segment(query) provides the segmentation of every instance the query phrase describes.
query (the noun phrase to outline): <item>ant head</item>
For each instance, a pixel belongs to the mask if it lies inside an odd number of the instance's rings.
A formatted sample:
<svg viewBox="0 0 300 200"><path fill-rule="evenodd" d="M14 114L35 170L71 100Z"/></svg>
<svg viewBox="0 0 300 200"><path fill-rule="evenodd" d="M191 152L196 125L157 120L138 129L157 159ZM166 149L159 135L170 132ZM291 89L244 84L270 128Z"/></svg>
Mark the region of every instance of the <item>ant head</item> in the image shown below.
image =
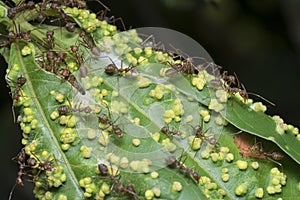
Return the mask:
<svg viewBox="0 0 300 200"><path fill-rule="evenodd" d="M100 173L100 174L104 175L108 175L109 173L108 168L105 164L101 163L99 164L98 165L98 169Z"/></svg>

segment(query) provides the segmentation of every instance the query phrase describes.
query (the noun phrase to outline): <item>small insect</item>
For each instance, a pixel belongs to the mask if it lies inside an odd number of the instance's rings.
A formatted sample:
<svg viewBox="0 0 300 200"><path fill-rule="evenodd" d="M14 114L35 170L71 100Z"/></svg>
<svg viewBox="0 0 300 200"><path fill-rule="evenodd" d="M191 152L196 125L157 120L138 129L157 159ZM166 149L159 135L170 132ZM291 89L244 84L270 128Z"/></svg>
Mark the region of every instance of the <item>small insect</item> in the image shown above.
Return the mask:
<svg viewBox="0 0 300 200"><path fill-rule="evenodd" d="M114 174L113 171L110 175L108 168L105 164L101 163L99 164L98 165L98 169L101 175L108 176L113 182L113 184L111 190L116 186L117 191L121 193L125 193L134 198L134 200L138 200L138 197L136 193L132 184L130 184L126 187L125 185L120 182L120 176L118 179L117 176L113 175ZM114 173L117 174L119 173Z"/></svg>
<svg viewBox="0 0 300 200"><path fill-rule="evenodd" d="M78 63L81 76L82 77L86 77L87 75L87 69L85 65L84 66L83 61L81 55L79 53L79 47L75 45L74 45L70 46L70 48L71 52L75 54L77 62Z"/></svg>
<svg viewBox="0 0 300 200"><path fill-rule="evenodd" d="M72 73L69 69L63 68L65 69L61 69L60 74L62 78L62 82L67 81L76 89L83 95L87 94L86 93L86 92L82 85L78 82L74 74L72 74Z"/></svg>
<svg viewBox="0 0 300 200"><path fill-rule="evenodd" d="M54 41L54 31L50 30L49 29L46 33L46 38L43 38L44 40L48 45L49 50L53 50L55 44Z"/></svg>
<svg viewBox="0 0 300 200"><path fill-rule="evenodd" d="M59 116L60 115L66 115L70 113L71 112L83 112L87 114L89 113L93 113L92 107L88 106L81 108L81 104L80 103L78 107L74 107L74 108L72 107L70 102L68 99L70 106L64 105L58 107Z"/></svg>
<svg viewBox="0 0 300 200"><path fill-rule="evenodd" d="M7 16L8 17L11 19L13 19L17 13L21 12L27 9L31 9L35 8L35 3L32 1L28 1L27 3L23 3L15 7L8 9Z"/></svg>
<svg viewBox="0 0 300 200"><path fill-rule="evenodd" d="M269 152L265 151L263 147L261 142L259 142L257 143L255 139L254 145L250 143L251 139L250 135L246 134L239 134L235 136L234 141L237 145L240 151L240 154L244 157L256 158L258 159L269 160L281 166L283 165L277 161L279 161L283 159L284 157L285 156L278 152L272 151L273 152Z"/></svg>
<svg viewBox="0 0 300 200"><path fill-rule="evenodd" d="M167 126L163 126L161 129L161 132L169 135L175 135L180 136L183 134L179 131L171 131Z"/></svg>
<svg viewBox="0 0 300 200"><path fill-rule="evenodd" d="M179 161L175 156L170 156L165 159L165 161L168 167L172 168L176 168L182 173L186 176L191 177L198 183L201 176L198 172L194 171L193 168L187 168L184 164L187 158L187 155L183 161L181 161L183 154L180 157Z"/></svg>
<svg viewBox="0 0 300 200"><path fill-rule="evenodd" d="M104 8L104 10L101 10L101 11L97 13L97 18L101 21L105 21L109 24L111 24L118 27L119 29L120 27L116 25L118 24L115 22L120 22L120 24L123 31L126 31L127 30L124 22L122 18L121 17L117 17L113 16L108 17L107 14L110 10L107 6L102 3L103 2L98 1Z"/></svg>
<svg viewBox="0 0 300 200"><path fill-rule="evenodd" d="M116 125L115 125L113 121L112 122L106 114L100 114L98 118L100 123L105 124L107 124L112 127L113 132L119 137L122 137L123 136L123 132L122 129L121 129Z"/></svg>
<svg viewBox="0 0 300 200"><path fill-rule="evenodd" d="M257 97L265 101L271 105L274 106L276 105L272 102L257 94L249 92L246 91L246 89L242 83L241 84L238 78L235 73L234 79L232 75L228 76L226 72L226 74L227 78L226 77L225 81L223 85L224 90L231 94L235 95L233 94L239 93L239 94L243 99L245 104L249 97L249 94ZM230 87L230 86L233 82L233 81L237 81L237 87ZM229 85L225 84L227 82L229 83ZM228 77L232 76L231 77L231 78ZM227 79L227 81L226 80Z"/></svg>
<svg viewBox="0 0 300 200"><path fill-rule="evenodd" d="M74 32L76 27L76 23L70 22L69 21L69 20L66 13L63 10L60 6L61 5L57 2L53 2L51 5L51 8L55 10L57 10L57 11L60 15L61 17L66 23L65 27L67 31L72 32Z"/></svg>
<svg viewBox="0 0 300 200"><path fill-rule="evenodd" d="M12 195L16 186L18 185L20 186L24 186L23 177L23 175L31 176L26 169L26 168L30 166L25 163L26 159L26 157L25 148L22 148L18 155L11 159L17 162L19 166L19 170L17 174L16 182L12 188L9 195L9 200L12 198Z"/></svg>
<svg viewBox="0 0 300 200"><path fill-rule="evenodd" d="M19 101L20 97L20 95L21 87L26 83L27 79L24 77L20 76L19 78L18 76L16 83L14 91L12 95L13 100Z"/></svg>
<svg viewBox="0 0 300 200"><path fill-rule="evenodd" d="M199 138L206 141L208 143L214 147L218 146L218 143L215 137L214 136L214 135L207 136L206 134L210 128L209 128L204 131L203 128L203 119L202 121L202 125L200 126L201 125L197 125L193 127L192 127L195 134L195 137L192 142L191 146L193 147L195 139L195 138Z"/></svg>
<svg viewBox="0 0 300 200"><path fill-rule="evenodd" d="M118 74L124 73L126 74L127 73L131 71L131 72L138 73L136 68L137 67L132 65L126 68L121 67L123 66L123 62L121 60L121 66L119 69L116 65L109 56L108 58L110 59L111 63L112 64L108 64L105 68L105 73L108 75L114 75L116 73L120 73Z"/></svg>
<svg viewBox="0 0 300 200"><path fill-rule="evenodd" d="M79 34L79 35L82 39L83 43L84 43L85 47L91 50L92 54L98 57L100 56L100 51L98 47L88 40L88 39L85 32L83 31L82 30Z"/></svg>

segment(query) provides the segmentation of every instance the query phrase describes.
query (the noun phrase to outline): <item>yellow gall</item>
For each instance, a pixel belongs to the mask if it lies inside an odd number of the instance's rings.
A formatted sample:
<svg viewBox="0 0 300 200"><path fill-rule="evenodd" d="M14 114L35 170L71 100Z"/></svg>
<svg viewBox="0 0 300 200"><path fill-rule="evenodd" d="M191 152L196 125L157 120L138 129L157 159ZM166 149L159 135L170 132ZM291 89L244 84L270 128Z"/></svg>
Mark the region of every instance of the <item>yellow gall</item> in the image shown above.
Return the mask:
<svg viewBox="0 0 300 200"><path fill-rule="evenodd" d="M141 142L140 139L134 138L136 139L132 139L132 144L137 147L139 146Z"/></svg>
<svg viewBox="0 0 300 200"><path fill-rule="evenodd" d="M160 197L161 193L161 190L160 189L155 187L155 188L152 189L153 193L154 193L155 197Z"/></svg>
<svg viewBox="0 0 300 200"><path fill-rule="evenodd" d="M263 188L257 188L255 191L255 197L260 199L263 198L264 194L264 192Z"/></svg>
<svg viewBox="0 0 300 200"><path fill-rule="evenodd" d="M238 168L241 170L246 170L248 166L248 165L247 161L238 160L236 163Z"/></svg>
<svg viewBox="0 0 300 200"><path fill-rule="evenodd" d="M268 186L266 190L267 190L268 194L270 194L271 195L276 193L275 190L274 186Z"/></svg>
<svg viewBox="0 0 300 200"><path fill-rule="evenodd" d="M183 188L181 183L177 181L175 181L174 183L173 181L172 187L172 191L175 191L180 192L182 189Z"/></svg>
<svg viewBox="0 0 300 200"><path fill-rule="evenodd" d="M237 187L236 186L235 193L237 196L241 196L245 194L247 191L248 187L246 183L244 183L242 184Z"/></svg>
<svg viewBox="0 0 300 200"><path fill-rule="evenodd" d="M199 150L201 148L202 140L201 138L193 136L191 136L188 138L189 144L191 149L195 151Z"/></svg>
<svg viewBox="0 0 300 200"><path fill-rule="evenodd" d="M55 99L60 103L62 103L64 100L64 95L60 93L56 95Z"/></svg>
<svg viewBox="0 0 300 200"><path fill-rule="evenodd" d="M102 182L104 183L102 184L100 189L103 193L107 195L108 194L110 193L110 187L106 182Z"/></svg>
<svg viewBox="0 0 300 200"><path fill-rule="evenodd" d="M146 200L152 200L154 197L154 192L151 190L146 190L145 192L145 196Z"/></svg>
<svg viewBox="0 0 300 200"><path fill-rule="evenodd" d="M152 172L151 173L151 177L152 179L156 179L159 175L158 172L154 171Z"/></svg>
<svg viewBox="0 0 300 200"><path fill-rule="evenodd" d="M156 140L154 141L158 142L160 138L160 133L158 132L155 133L151 135L153 136L151 136L153 140Z"/></svg>
<svg viewBox="0 0 300 200"><path fill-rule="evenodd" d="M229 174L225 173L221 175L221 178L223 182L227 182L229 179Z"/></svg>
<svg viewBox="0 0 300 200"><path fill-rule="evenodd" d="M226 161L228 162L232 162L234 159L234 155L232 153L228 153L226 156Z"/></svg>
<svg viewBox="0 0 300 200"><path fill-rule="evenodd" d="M129 161L127 157L123 157L120 159L119 166L124 169L128 167Z"/></svg>
<svg viewBox="0 0 300 200"><path fill-rule="evenodd" d="M255 161L256 162L252 162L251 165L251 167L256 170L259 168L259 163Z"/></svg>

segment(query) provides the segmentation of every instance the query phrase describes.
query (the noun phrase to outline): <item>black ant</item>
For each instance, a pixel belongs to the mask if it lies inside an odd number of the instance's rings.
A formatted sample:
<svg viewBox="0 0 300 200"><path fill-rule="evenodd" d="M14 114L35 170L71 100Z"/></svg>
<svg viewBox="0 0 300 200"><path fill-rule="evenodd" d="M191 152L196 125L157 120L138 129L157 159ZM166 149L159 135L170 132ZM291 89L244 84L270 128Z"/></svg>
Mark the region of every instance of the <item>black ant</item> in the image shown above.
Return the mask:
<svg viewBox="0 0 300 200"><path fill-rule="evenodd" d="M11 19L13 19L16 14L23 11L27 9L31 9L35 8L35 3L32 1L28 1L27 3L23 3L18 6L8 9L7 16L8 17Z"/></svg>
<svg viewBox="0 0 300 200"><path fill-rule="evenodd" d="M123 132L118 126L113 123L115 122L112 122L106 114L100 114L98 118L100 123L105 124L107 124L112 127L113 132L119 137L122 137L123 136Z"/></svg>
<svg viewBox="0 0 300 200"><path fill-rule="evenodd" d="M180 136L183 134L179 131L171 131L167 126L163 126L161 129L161 132L166 134L174 136L175 135Z"/></svg>
<svg viewBox="0 0 300 200"><path fill-rule="evenodd" d="M109 173L108 167L104 164L100 163L99 165L98 163L98 169L101 175L108 176L113 182L113 186L112 184L111 190L113 189L116 184L116 187L117 191L121 193L125 193L133 197L135 199L133 200L138 200L138 197L136 193L132 184L130 184L126 187L120 182L119 178L116 177L113 172L111 173ZM114 173L117 174L119 173Z"/></svg>
<svg viewBox="0 0 300 200"><path fill-rule="evenodd" d="M190 176L198 183L201 176L198 172L195 171L191 168L189 168L185 167L184 162L186 161L187 157L187 155L183 162L181 162L182 156L181 154L179 161L175 156L170 156L165 159L165 161L168 167L173 168L178 168L180 172L184 174L186 176Z"/></svg>

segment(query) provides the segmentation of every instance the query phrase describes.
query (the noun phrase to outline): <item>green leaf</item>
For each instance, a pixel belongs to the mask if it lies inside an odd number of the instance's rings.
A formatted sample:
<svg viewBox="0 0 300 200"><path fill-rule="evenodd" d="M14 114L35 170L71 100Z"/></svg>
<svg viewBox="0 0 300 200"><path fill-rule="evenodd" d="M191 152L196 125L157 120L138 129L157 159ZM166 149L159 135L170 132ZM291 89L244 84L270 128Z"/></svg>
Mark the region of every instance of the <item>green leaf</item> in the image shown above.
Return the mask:
<svg viewBox="0 0 300 200"><path fill-rule="evenodd" d="M256 112L244 105L234 100L229 102L228 101L228 105L226 113L222 112L222 116L232 124L238 128L244 131L255 135L265 139L273 142L279 146L282 150L292 158L300 165L300 153L298 147L300 141L296 139L294 135L289 130L285 133L280 134L276 129L276 124L273 119L269 116L261 112Z"/></svg>
<svg viewBox="0 0 300 200"><path fill-rule="evenodd" d="M195 74L185 74L175 69L169 66L174 62L170 56L149 48L143 48L140 44L141 40L135 30L117 33L115 27L104 22L97 22L96 30L87 38L89 42L101 49L101 56L94 56L78 36L79 29L72 33L46 25L40 26L38 30L34 30L34 25L23 20L21 13L15 21L20 25L20 31L31 31L32 41L26 42L19 38L9 46L10 52L2 51L8 63L7 81L11 88L14 99L14 105L20 107L20 117L18 117L23 134L23 142L27 157L33 158L39 163L35 166L28 166L28 176L35 184L34 192L37 198L42 199L129 199L144 199L146 195L158 199L255 199L257 189L262 188L266 199L293 199L299 192L299 165L290 158L299 161L297 151L290 144L296 146L297 140L292 141L292 136L276 134L276 124L268 115L254 111L236 99L229 99L227 103L219 104L220 112L212 105L213 99L217 101L216 91L221 88L213 88L209 82L218 77L214 77L203 70ZM251 151L252 146L262 143L266 152L271 152L275 144L262 141L255 143L253 138L233 140L235 135L241 130L277 143L292 158L287 157L278 163L270 161L270 157L262 152ZM54 61L58 62L58 52L67 53L66 59L60 63L60 69L57 74L45 70L35 62L39 60L51 66L51 62L43 55L51 50L46 43L46 30L55 29L54 40ZM81 60L88 71L87 76L74 69L68 77L62 73L72 62L79 64ZM86 23L68 9L68 16L76 21L83 29L90 31L93 27L85 27ZM78 56L70 52L70 45L80 45ZM19 77L25 77L27 81L22 85L16 82ZM259 166L256 170L251 165L255 160ZM196 125L202 126L202 132L196 132ZM27 164L25 160L19 162L20 168ZM108 74L107 67L113 65L112 72ZM248 152L248 157L243 158L240 153ZM30 53L23 52L25 47L31 49ZM109 174L102 169L103 165L109 169ZM44 166L46 162L50 163L50 170ZM196 83L206 83L203 88ZM126 188L132 184L134 191ZM88 15L86 19L95 20L83 10ZM237 145L237 140L244 145ZM197 174L201 175L198 181ZM67 109L63 114L62 109ZM226 126L225 119L229 122ZM282 141L288 141L287 145Z"/></svg>

